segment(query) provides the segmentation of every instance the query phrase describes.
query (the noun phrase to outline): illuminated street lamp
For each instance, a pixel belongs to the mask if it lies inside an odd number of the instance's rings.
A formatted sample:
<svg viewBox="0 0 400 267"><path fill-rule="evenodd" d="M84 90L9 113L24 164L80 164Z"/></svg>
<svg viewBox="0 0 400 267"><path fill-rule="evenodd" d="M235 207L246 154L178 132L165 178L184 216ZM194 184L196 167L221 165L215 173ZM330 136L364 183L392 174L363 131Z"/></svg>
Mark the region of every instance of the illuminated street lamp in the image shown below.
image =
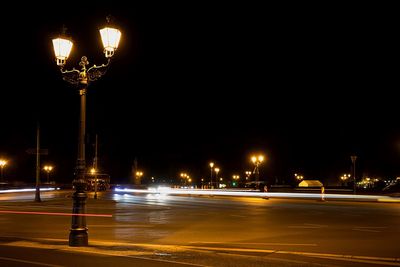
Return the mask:
<svg viewBox="0 0 400 267"><path fill-rule="evenodd" d="M210 169L210 180L211 188L213 183L212 176L213 178L213 169L214 163L212 162L209 163Z"/></svg>
<svg viewBox="0 0 400 267"><path fill-rule="evenodd" d="M3 159L0 159L1 176L1 180L0 182L2 183L4 182L4 178L3 174L4 176L3 172L4 172L3 170L5 165L7 165L7 161Z"/></svg>
<svg viewBox="0 0 400 267"><path fill-rule="evenodd" d="M238 184L238 180L240 179L240 176L238 175L234 175L232 176L233 180L232 185L235 186L239 185Z"/></svg>
<svg viewBox="0 0 400 267"><path fill-rule="evenodd" d="M353 194L356 194L356 164L357 156L353 155L350 157L353 164Z"/></svg>
<svg viewBox="0 0 400 267"><path fill-rule="evenodd" d="M189 177L188 174L184 173L181 173L180 176L182 180L183 185L186 185L186 179Z"/></svg>
<svg viewBox="0 0 400 267"><path fill-rule="evenodd" d="M342 184L343 186L345 182L349 179L351 175L349 174L345 174L340 177L340 178L342 182Z"/></svg>
<svg viewBox="0 0 400 267"><path fill-rule="evenodd" d="M94 199L97 199L97 178L96 174L97 172L96 168L91 168L90 172L93 177L94 175L94 191L95 191L94 195Z"/></svg>
<svg viewBox="0 0 400 267"><path fill-rule="evenodd" d="M264 160L264 156L260 155L256 156L252 156L251 159L251 160L255 166L254 171L253 169L253 174L255 174L256 181L258 182L259 180L259 166Z"/></svg>
<svg viewBox="0 0 400 267"><path fill-rule="evenodd" d="M343 175L339 178L343 181L345 181L350 178L350 174L345 174Z"/></svg>
<svg viewBox="0 0 400 267"><path fill-rule="evenodd" d="M141 178L143 176L143 172L139 171L138 170L135 174L137 178Z"/></svg>
<svg viewBox="0 0 400 267"><path fill-rule="evenodd" d="M49 177L50 173L53 169L53 166L47 165L45 167L44 165L43 171L44 169L47 173L47 182L49 185Z"/></svg>
<svg viewBox="0 0 400 267"><path fill-rule="evenodd" d="M302 181L304 179L303 175L301 175L296 173L294 174L295 178L299 181Z"/></svg>
<svg viewBox="0 0 400 267"><path fill-rule="evenodd" d="M246 178L244 179L248 180L252 172L250 171L246 171L245 174L246 174Z"/></svg>
<svg viewBox="0 0 400 267"><path fill-rule="evenodd" d="M53 45L57 64L59 67L64 80L78 87L80 98L80 103L79 138L75 177L73 184L76 190L73 195L73 212L69 242L69 246L88 246L88 238L86 222L86 217L81 215L86 213L86 203L87 195L85 191L87 186L87 182L85 178L86 165L85 158L85 138L86 116L86 96L88 85L101 77L106 73L112 57L118 46L121 36L121 32L117 29L109 26L110 21L110 17L107 17L108 26L100 30L100 33L104 48L104 53L108 63L98 66L94 65L88 68L89 63L86 56L83 56L79 64L81 70L74 69L65 71L64 67L71 51L73 45L72 41L62 36L57 38L53 39ZM64 32L65 35L65 27Z"/></svg>
<svg viewBox="0 0 400 267"><path fill-rule="evenodd" d="M218 188L218 174L220 170L220 169L216 167L214 170L215 170L216 174L215 183L215 187Z"/></svg>

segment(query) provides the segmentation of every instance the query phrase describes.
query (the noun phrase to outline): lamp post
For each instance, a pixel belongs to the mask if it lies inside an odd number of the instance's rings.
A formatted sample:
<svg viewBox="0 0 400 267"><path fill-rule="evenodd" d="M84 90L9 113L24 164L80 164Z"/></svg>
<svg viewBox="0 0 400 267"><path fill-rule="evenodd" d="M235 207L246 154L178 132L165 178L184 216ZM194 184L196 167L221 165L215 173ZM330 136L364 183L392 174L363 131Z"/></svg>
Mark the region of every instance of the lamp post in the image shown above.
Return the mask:
<svg viewBox="0 0 400 267"><path fill-rule="evenodd" d="M344 186L344 183L348 180L346 179L350 178L350 174L345 174L340 177L340 178L342 182L342 186Z"/></svg>
<svg viewBox="0 0 400 267"><path fill-rule="evenodd" d="M304 179L303 175L302 175L295 173L294 175L296 179L296 180L301 181Z"/></svg>
<svg viewBox="0 0 400 267"><path fill-rule="evenodd" d="M246 178L246 182L248 180L251 174L251 171L245 171L246 176L245 180Z"/></svg>
<svg viewBox="0 0 400 267"><path fill-rule="evenodd" d="M220 170L220 169L216 167L214 170L215 170L216 174L215 183L215 187L218 188L218 174Z"/></svg>
<svg viewBox="0 0 400 267"><path fill-rule="evenodd" d="M139 180L140 180L143 175L143 172L139 171L138 171L134 174L136 175L136 179Z"/></svg>
<svg viewBox="0 0 400 267"><path fill-rule="evenodd" d="M213 173L213 169L214 163L212 162L209 163L210 169L210 184L212 189L213 187L213 179L212 181Z"/></svg>
<svg viewBox="0 0 400 267"><path fill-rule="evenodd" d="M185 173L181 173L180 176L182 180L181 181L184 187L185 185L186 187L187 181L186 180L189 176L189 175Z"/></svg>
<svg viewBox="0 0 400 267"><path fill-rule="evenodd" d="M259 180L259 166L264 160L264 156L260 155L256 156L252 156L251 159L252 161L255 166L254 171L253 169L253 174L255 174L256 182L260 181Z"/></svg>
<svg viewBox="0 0 400 267"><path fill-rule="evenodd" d="M121 35L121 31L108 25L100 31L104 49L104 53L108 63L98 66L94 65L88 68L89 63L86 56L82 56L80 63L81 70L74 69L65 71L64 67L71 51L73 45L72 41L62 36L52 40L57 64L59 67L64 80L78 87L80 98L80 110L78 150L75 175L73 185L76 190L73 195L73 211L71 227L69 238L69 246L88 246L88 237L86 223L86 217L81 215L86 213L86 203L87 195L85 191L87 186L87 182L85 178L85 171L86 167L85 156L85 142L86 98L87 88L90 83L98 79L105 74L108 68L111 58L118 46ZM108 24L111 18L107 17Z"/></svg>
<svg viewBox="0 0 400 267"><path fill-rule="evenodd" d="M1 180L0 182L3 183L4 183L4 178L3 174L4 176L4 170L3 172L4 167L7 163L7 161L2 159L0 159L1 176Z"/></svg>
<svg viewBox="0 0 400 267"><path fill-rule="evenodd" d="M237 187L238 186L238 182L240 178L240 176L238 175L234 175L233 174L232 179L233 177L232 186Z"/></svg>
<svg viewBox="0 0 400 267"><path fill-rule="evenodd" d="M97 171L96 167L93 167L90 171L91 175L93 176L94 182L94 199L97 199L97 174L96 176Z"/></svg>
<svg viewBox="0 0 400 267"><path fill-rule="evenodd" d="M53 168L53 166L47 165L43 168L47 173L47 184L49 184L49 175Z"/></svg>
<svg viewBox="0 0 400 267"><path fill-rule="evenodd" d="M356 169L355 167L357 156L353 155L352 157L351 155L351 160L353 164L353 183L354 181L353 190L353 194L356 194Z"/></svg>

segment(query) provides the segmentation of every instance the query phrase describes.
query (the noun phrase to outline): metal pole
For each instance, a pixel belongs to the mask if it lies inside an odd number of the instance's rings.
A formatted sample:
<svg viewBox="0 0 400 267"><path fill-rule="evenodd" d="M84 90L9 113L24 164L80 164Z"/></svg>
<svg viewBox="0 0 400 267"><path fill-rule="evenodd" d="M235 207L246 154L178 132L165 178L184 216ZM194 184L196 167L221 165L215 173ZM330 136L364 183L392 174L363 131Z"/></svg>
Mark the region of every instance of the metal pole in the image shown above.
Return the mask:
<svg viewBox="0 0 400 267"><path fill-rule="evenodd" d="M2 164L1 169L1 182L3 183L4 182L3 179L3 167L4 167Z"/></svg>
<svg viewBox="0 0 400 267"><path fill-rule="evenodd" d="M256 162L256 182L260 181L259 180L259 164L260 163Z"/></svg>
<svg viewBox="0 0 400 267"><path fill-rule="evenodd" d="M85 179L85 171L86 167L85 162L85 130L86 108L86 93L88 81L86 74L86 69L87 61L86 57L82 57L80 64L82 66L82 70L80 74L80 81L81 89L79 89L81 106L80 107L80 114L78 156L76 170L76 177L73 184L76 190L73 195L73 209L72 213L77 215L72 215L71 228L69 238L69 246L88 246L88 236L86 222L86 217L81 215L86 213L86 203L87 195L85 191L87 186L87 183Z"/></svg>
<svg viewBox="0 0 400 267"><path fill-rule="evenodd" d="M84 88L79 91L80 93L81 106L80 107L80 115L79 134L79 138L77 163L76 167L77 171L77 176L78 180L85 180L86 163L85 160L85 133L86 111L86 88Z"/></svg>
<svg viewBox="0 0 400 267"><path fill-rule="evenodd" d="M210 182L212 189L213 187L213 180L212 179L213 175L212 166L210 169Z"/></svg>
<svg viewBox="0 0 400 267"><path fill-rule="evenodd" d="M353 184L354 182L353 187L353 194L356 194L356 169L355 167L357 156L351 156L351 158L353 165Z"/></svg>
<svg viewBox="0 0 400 267"><path fill-rule="evenodd" d="M356 194L356 176L355 163L355 159L353 162L353 173L354 187L353 185L354 189L353 190L354 194Z"/></svg>
<svg viewBox="0 0 400 267"><path fill-rule="evenodd" d="M98 136L96 133L95 140L95 150L94 167L94 171L95 169L94 176L95 182L95 186L94 190L95 188L94 198L97 199L97 156L98 140Z"/></svg>
<svg viewBox="0 0 400 267"><path fill-rule="evenodd" d="M37 136L36 156L36 185L35 198L35 202L41 202L40 193L40 127L38 122L37 127Z"/></svg>

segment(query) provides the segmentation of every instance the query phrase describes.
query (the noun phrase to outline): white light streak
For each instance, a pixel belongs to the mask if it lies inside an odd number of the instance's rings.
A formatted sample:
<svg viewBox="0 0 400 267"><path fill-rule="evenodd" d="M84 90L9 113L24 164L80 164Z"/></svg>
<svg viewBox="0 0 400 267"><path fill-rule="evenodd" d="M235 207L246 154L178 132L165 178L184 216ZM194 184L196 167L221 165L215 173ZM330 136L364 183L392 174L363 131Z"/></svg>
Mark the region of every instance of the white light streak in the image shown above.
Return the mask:
<svg viewBox="0 0 400 267"><path fill-rule="evenodd" d="M317 199L321 199L322 194L318 193L290 193L268 192L251 191L225 190L215 190L193 189L179 189L173 188L164 187L160 188L140 189L131 189L123 188L125 189L116 188L115 191L118 192L142 193L178 195L198 195L205 196L203 195L216 196L233 196L248 197L275 198L296 198ZM372 200L376 201L389 200L393 200L394 198L388 196L366 195L328 194L323 194L325 199L330 199L363 200Z"/></svg>
<svg viewBox="0 0 400 267"><path fill-rule="evenodd" d="M25 189L10 189L0 190L0 193L10 193L27 192L32 192L37 190L34 188L27 188ZM60 188L56 188L52 187L53 188L40 188L40 191L47 191L60 190Z"/></svg>

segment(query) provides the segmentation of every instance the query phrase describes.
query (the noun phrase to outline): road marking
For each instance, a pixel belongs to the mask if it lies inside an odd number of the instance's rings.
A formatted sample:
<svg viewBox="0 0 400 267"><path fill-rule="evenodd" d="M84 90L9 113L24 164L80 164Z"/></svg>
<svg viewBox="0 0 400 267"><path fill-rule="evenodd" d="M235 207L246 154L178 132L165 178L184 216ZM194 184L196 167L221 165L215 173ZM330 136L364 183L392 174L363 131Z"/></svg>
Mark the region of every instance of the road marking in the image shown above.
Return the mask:
<svg viewBox="0 0 400 267"><path fill-rule="evenodd" d="M320 227L318 228L328 227L328 225L313 224L306 224L306 222L304 225L311 226Z"/></svg>
<svg viewBox="0 0 400 267"><path fill-rule="evenodd" d="M1 260L12 261L17 262L30 264L43 266L56 267L62 267L62 265L58 265L48 264L40 262L31 261L23 260L12 258L4 257L0 257Z"/></svg>
<svg viewBox="0 0 400 267"><path fill-rule="evenodd" d="M388 227L376 226L377 227L369 226L361 226L359 227L355 227L351 230L357 231L370 232L377 232L375 233L381 232L380 229L383 229Z"/></svg>
<svg viewBox="0 0 400 267"><path fill-rule="evenodd" d="M304 229L319 229L323 227L315 226L288 226L288 228Z"/></svg>
<svg viewBox="0 0 400 267"><path fill-rule="evenodd" d="M376 226L378 227L364 226L366 227L362 226L360 227L356 226L355 228L362 229L379 229L386 228L388 227Z"/></svg>
<svg viewBox="0 0 400 267"><path fill-rule="evenodd" d="M235 242L229 242L229 244L248 245L269 245L288 246L318 246L317 244L301 243L267 243L249 242L239 242L241 243ZM228 244L225 242L203 242L199 241L201 242L188 242L191 244Z"/></svg>
<svg viewBox="0 0 400 267"><path fill-rule="evenodd" d="M358 231L369 232L373 232L378 233L382 231L377 230L364 229L354 228L351 230Z"/></svg>
<svg viewBox="0 0 400 267"><path fill-rule="evenodd" d="M115 229L122 228L152 228L156 226L154 225L123 225L117 225L119 226L113 225L96 225L90 224L89 226L90 228L95 227L113 228L117 228Z"/></svg>
<svg viewBox="0 0 400 267"><path fill-rule="evenodd" d="M292 225L287 227L289 228L306 229L318 229L328 227L328 225L312 224L305 223L302 225Z"/></svg>

